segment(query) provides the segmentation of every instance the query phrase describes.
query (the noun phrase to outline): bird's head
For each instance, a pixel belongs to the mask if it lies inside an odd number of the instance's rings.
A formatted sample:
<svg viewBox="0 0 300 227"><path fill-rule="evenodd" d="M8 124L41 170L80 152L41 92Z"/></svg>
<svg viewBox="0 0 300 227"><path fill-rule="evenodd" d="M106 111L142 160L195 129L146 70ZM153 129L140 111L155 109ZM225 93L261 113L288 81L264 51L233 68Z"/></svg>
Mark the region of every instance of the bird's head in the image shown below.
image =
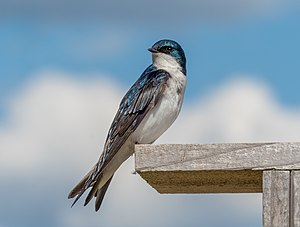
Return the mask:
<svg viewBox="0 0 300 227"><path fill-rule="evenodd" d="M172 40L170 40L164 39L166 40L161 40L155 43L152 47L148 49L152 54L153 64L159 68L179 68L185 75L186 73L186 60L184 52L181 46L176 42Z"/></svg>

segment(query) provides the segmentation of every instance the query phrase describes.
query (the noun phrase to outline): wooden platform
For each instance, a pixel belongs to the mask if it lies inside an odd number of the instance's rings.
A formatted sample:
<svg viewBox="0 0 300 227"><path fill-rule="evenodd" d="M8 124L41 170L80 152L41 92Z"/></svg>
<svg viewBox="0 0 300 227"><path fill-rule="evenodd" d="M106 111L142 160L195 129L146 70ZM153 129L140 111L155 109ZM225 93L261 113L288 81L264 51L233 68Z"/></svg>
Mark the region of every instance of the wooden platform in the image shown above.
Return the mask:
<svg viewBox="0 0 300 227"><path fill-rule="evenodd" d="M263 219L264 227L300 227L300 143L233 143L229 144L187 144L153 145L136 145L135 162L136 171L154 188L161 193L242 193L263 192Z"/></svg>

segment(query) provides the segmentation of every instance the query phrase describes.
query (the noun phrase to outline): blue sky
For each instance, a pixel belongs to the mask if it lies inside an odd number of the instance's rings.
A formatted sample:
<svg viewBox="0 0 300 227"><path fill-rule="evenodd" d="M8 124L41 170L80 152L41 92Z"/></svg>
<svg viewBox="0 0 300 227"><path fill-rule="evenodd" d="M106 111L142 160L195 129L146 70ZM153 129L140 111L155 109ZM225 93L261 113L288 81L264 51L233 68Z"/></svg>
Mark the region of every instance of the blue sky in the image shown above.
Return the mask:
<svg viewBox="0 0 300 227"><path fill-rule="evenodd" d="M141 221L149 226L174 226L206 226L210 227L225 226L261 226L261 196L257 194L249 195L159 195L137 176L129 173L133 171L132 160L127 162L118 173L109 190L100 213L94 213L92 206L84 207L80 204L71 209L66 196L69 190L92 165L98 158L107 130L115 112L119 101L128 88L151 62L151 55L146 49L159 39L170 38L180 42L187 55L188 85L182 113L177 122L158 142L163 143L259 142L264 141L300 141L300 97L299 92L300 76L299 57L300 23L299 4L295 1L281 1L257 0L249 1L229 0L225 2L216 0L161 1L143 2L132 0L127 2L111 1L40 1L30 0L25 3L15 0L9 2L0 1L0 156L0 175L3 185L0 191L0 226L93 226L101 224L105 226L138 226Z"/></svg>
<svg viewBox="0 0 300 227"><path fill-rule="evenodd" d="M297 96L297 85L299 81L299 68L297 64L300 50L298 43L300 32L298 25L300 21L299 11L295 9L287 9L281 12L265 15L255 15L251 18L235 18L223 23L202 20L198 23L194 21L176 27L172 24L170 28L161 22L143 25L142 23L124 24L117 25L116 22L109 23L102 20L87 20L82 22L78 19L57 21L48 21L24 16L20 19L3 18L1 25L1 72L1 95L5 94L19 84L24 82L41 70L48 69L55 69L73 72L90 73L107 72L129 86L149 63L150 56L145 49L156 40L164 37L176 39L185 47L188 57L189 74L191 82L187 94L191 98L206 88L223 81L232 75L239 73L251 74L255 77L270 84L279 100L286 105L298 105L300 101Z"/></svg>

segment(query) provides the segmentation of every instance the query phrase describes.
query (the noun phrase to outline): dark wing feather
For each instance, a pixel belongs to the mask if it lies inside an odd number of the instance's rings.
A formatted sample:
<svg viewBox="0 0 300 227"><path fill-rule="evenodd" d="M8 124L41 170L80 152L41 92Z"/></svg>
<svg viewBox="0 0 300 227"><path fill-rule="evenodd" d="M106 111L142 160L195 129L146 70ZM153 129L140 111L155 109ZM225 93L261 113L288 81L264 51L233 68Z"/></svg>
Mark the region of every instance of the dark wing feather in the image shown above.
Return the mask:
<svg viewBox="0 0 300 227"><path fill-rule="evenodd" d="M127 139L140 123L148 112L150 110L155 106L166 88L167 82L170 77L169 73L163 70L155 70L153 66L149 66L141 76L125 95L121 102L117 113L112 123L105 143L103 152L81 189L72 193L72 197L77 196L73 204L74 204L89 187L98 187L95 183L101 179L102 171L118 151ZM92 197L92 195L96 193L97 189L93 188L88 197L89 197L86 201L87 204Z"/></svg>
<svg viewBox="0 0 300 227"><path fill-rule="evenodd" d="M162 70L155 70L142 76L131 88L127 93L122 100L117 113L114 119L110 129L105 143L104 150L98 161L96 173L97 172L101 171L109 162L131 134L135 130L142 120L148 111L153 108L156 104L159 98L165 90L166 84L170 76L166 71Z"/></svg>

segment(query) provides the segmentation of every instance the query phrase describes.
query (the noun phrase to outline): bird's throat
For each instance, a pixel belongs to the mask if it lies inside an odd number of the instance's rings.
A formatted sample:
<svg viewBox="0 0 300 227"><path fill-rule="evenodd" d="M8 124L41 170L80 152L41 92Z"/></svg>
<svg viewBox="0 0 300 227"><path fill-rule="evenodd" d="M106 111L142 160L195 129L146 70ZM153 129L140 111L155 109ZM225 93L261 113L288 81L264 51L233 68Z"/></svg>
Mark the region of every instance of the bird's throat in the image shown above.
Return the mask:
<svg viewBox="0 0 300 227"><path fill-rule="evenodd" d="M157 67L159 69L163 69L167 71L170 70L182 70L182 68L178 62L177 63L176 59L170 56L163 53L153 53L152 56L153 65Z"/></svg>

